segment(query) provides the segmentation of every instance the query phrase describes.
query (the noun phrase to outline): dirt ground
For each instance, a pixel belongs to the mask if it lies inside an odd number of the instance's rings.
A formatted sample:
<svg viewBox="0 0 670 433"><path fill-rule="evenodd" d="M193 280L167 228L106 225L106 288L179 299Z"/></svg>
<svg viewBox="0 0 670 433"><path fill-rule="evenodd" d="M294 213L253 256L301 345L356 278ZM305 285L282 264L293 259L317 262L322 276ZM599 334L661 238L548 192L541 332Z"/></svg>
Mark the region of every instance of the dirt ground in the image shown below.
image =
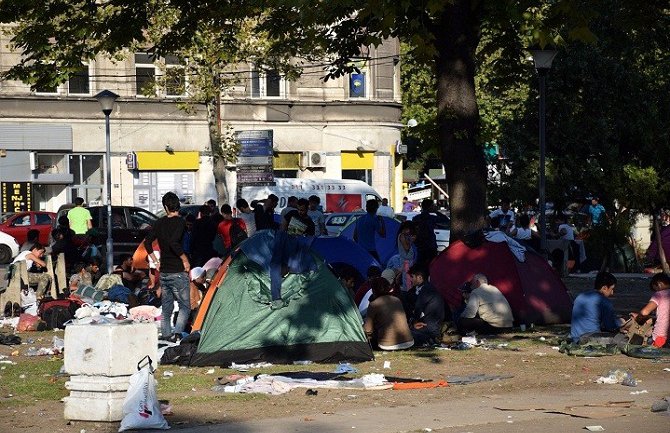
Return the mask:
<svg viewBox="0 0 670 433"><path fill-rule="evenodd" d="M299 389L280 396L217 393L211 390L217 378L240 372L228 369L182 368L175 366L160 366L156 372L159 398L170 402L174 414L167 417L173 429L254 419L294 416L298 417L356 409L417 405L437 400L456 400L463 397L487 395L515 395L530 390L551 393L573 389L596 389L604 385L594 383L596 379L614 369L628 369L641 384L659 378L666 364L619 355L596 358L574 358L555 351L556 338L570 331L567 326L536 327L532 330L514 332L487 341L489 347L478 347L468 350L417 349L398 353L375 352L375 360L355 365L359 372L355 376L370 373L380 373L390 376L448 380L448 376L479 374L513 376L502 380L419 390L352 391L319 389L317 395L309 396ZM25 353L29 346L49 346L53 335L62 336L60 332L20 334L25 342L19 347L0 346L0 355L7 355L16 365L2 364L0 372L0 432L41 432L45 431L75 433L117 431L118 423L100 423L63 420L63 404L59 399L67 395L64 385L67 378L57 374L63 361L59 357L26 357ZM620 278L614 301L618 312L627 313L644 305L650 296L647 278ZM334 364L276 366L251 371L245 374L270 373L303 370L329 372L336 368ZM569 277L564 281L573 295L591 287L593 278ZM5 378L16 378L23 370L25 385ZM390 369L383 369L384 361L390 362ZM34 339L33 344L24 344L28 338ZM18 356L10 355L15 350L20 351ZM167 371L174 373L169 377L163 374Z"/></svg>

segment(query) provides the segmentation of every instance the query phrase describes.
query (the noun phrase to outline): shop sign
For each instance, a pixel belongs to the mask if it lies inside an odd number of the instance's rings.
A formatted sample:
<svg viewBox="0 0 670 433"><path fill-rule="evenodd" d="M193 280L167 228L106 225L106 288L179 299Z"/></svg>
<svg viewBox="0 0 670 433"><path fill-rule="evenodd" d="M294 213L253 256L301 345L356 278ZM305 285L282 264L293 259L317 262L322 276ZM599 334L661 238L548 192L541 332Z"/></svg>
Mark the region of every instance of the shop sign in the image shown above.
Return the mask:
<svg viewBox="0 0 670 433"><path fill-rule="evenodd" d="M0 187L2 198L2 213L15 212L23 212L31 210L31 182L1 182Z"/></svg>

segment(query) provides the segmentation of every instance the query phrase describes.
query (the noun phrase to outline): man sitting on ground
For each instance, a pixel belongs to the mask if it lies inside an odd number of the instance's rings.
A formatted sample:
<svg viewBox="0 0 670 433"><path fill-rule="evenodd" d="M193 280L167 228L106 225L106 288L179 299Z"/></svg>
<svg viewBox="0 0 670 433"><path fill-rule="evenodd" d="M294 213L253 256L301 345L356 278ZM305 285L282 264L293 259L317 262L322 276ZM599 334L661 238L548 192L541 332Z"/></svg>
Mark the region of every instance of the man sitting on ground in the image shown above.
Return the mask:
<svg viewBox="0 0 670 433"><path fill-rule="evenodd" d="M426 270L416 265L410 268L409 273L412 279L413 287L410 291L411 297L415 297L414 306L410 318L411 331L415 344L419 346L439 343L441 339L441 330L445 315L445 306L444 299L428 281L428 275Z"/></svg>
<svg viewBox="0 0 670 433"><path fill-rule="evenodd" d="M599 272L595 278L594 289L578 295L574 302L571 323L571 337L573 342L582 344L588 342L592 338L613 338L619 330L624 321L615 314L613 306L609 298L613 296L617 280L610 272Z"/></svg>
<svg viewBox="0 0 670 433"><path fill-rule="evenodd" d="M373 294L372 302L370 302L364 324L364 329L369 340L372 344L377 346L382 350L400 350L410 348L414 343L412 335L409 329L401 300L392 294L392 289L390 284L385 278L377 277L370 282Z"/></svg>
<svg viewBox="0 0 670 433"><path fill-rule="evenodd" d="M123 285L132 291L136 290L140 286L143 279L145 278L146 274L142 271L134 269L133 264L133 257L129 254L122 254L120 257L120 264L115 268L114 273L120 275L122 279Z"/></svg>
<svg viewBox="0 0 670 433"><path fill-rule="evenodd" d="M466 334L473 331L483 334L491 334L500 332L513 326L513 317L510 305L507 300L498 288L488 283L487 277L482 274L475 274L471 280L469 288L472 292L464 291L464 297L467 297L465 308L458 319L457 324L457 328L461 334Z"/></svg>

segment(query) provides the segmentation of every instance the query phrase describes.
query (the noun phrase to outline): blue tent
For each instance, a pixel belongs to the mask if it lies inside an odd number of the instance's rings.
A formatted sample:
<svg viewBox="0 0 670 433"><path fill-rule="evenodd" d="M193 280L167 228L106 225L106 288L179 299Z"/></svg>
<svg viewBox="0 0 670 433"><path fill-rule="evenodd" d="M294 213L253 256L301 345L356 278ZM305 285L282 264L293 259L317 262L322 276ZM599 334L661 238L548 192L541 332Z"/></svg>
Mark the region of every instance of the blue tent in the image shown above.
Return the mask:
<svg viewBox="0 0 670 433"><path fill-rule="evenodd" d="M392 218L383 217L386 230L386 234L385 238L381 238L378 234L375 235L375 239L377 250L382 265L385 266L389 259L394 255L398 253L397 246L397 236L400 225L400 222ZM348 239L353 240L353 236L356 222L356 220L345 227L340 233L340 235Z"/></svg>
<svg viewBox="0 0 670 433"><path fill-rule="evenodd" d="M382 265L360 246L351 240L341 236L333 237L323 236L325 237L317 237L313 238L311 245L312 250L316 251L324 260L325 262L334 267L338 264L346 264L351 266L359 272L362 279L366 278L368 268L371 266L377 266L381 269Z"/></svg>

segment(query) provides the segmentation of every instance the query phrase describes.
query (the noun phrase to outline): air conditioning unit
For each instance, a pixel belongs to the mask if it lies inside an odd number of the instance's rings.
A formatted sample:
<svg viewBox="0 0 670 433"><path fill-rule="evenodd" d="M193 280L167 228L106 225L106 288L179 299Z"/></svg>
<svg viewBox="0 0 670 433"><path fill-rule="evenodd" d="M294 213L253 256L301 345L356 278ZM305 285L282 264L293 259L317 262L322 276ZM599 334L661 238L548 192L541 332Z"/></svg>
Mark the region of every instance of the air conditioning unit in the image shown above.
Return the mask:
<svg viewBox="0 0 670 433"><path fill-rule="evenodd" d="M302 166L312 168L326 167L326 152L318 151L304 151L302 157Z"/></svg>

